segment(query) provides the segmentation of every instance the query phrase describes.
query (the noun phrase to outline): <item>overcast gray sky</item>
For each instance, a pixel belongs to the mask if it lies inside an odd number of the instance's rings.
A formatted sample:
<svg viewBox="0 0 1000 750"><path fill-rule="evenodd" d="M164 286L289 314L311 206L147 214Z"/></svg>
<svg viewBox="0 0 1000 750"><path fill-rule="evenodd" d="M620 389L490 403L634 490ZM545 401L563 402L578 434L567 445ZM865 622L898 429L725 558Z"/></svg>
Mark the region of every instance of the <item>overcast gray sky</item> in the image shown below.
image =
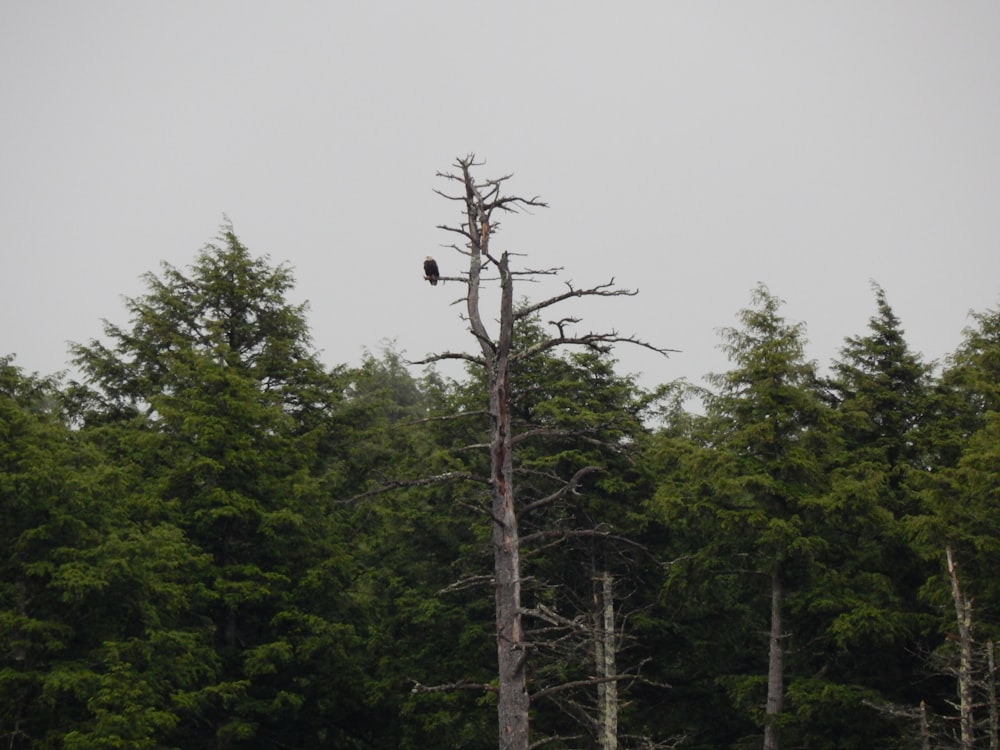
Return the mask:
<svg viewBox="0 0 1000 750"><path fill-rule="evenodd" d="M683 352L665 360L642 350L618 349L622 372L641 372L646 385L726 370L716 329L732 324L758 281L786 301L785 315L807 324L810 356L825 366L849 335L863 335L875 304L869 280L881 284L914 349L938 360L957 346L969 310L996 309L1000 291L1000 4L995 0L784 2L570 1L196 2L9 0L0 4L0 349L27 370L51 373L68 366L67 343L101 336L101 318L125 322L121 297L143 293L139 276L165 262L185 267L215 235L226 214L249 249L295 268L295 301L309 300L313 342L328 364L351 363L389 338L413 360L437 349L475 349L458 316L458 284L429 287L422 279L421 260L432 253L446 274L459 272L461 260L435 225L457 220L456 205L433 195L436 174L470 151L487 160L482 177L513 173L511 191L548 200L551 208L508 218L496 241L534 267L563 266L564 278L584 287L614 279L638 297L562 307L562 315L583 314L583 329L616 329ZM518 290L536 300L560 289L549 281Z"/></svg>

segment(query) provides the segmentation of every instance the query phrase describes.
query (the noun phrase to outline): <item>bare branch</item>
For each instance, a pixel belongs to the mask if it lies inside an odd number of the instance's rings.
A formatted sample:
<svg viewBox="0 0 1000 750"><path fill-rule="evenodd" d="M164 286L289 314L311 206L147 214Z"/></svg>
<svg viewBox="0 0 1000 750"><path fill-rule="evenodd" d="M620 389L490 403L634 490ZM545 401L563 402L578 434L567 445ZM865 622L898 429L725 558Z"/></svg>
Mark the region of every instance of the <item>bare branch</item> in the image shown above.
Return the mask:
<svg viewBox="0 0 1000 750"><path fill-rule="evenodd" d="M448 225L437 225L437 228L445 231L460 234L472 241L476 240L474 236L470 235L468 229L455 227Z"/></svg>
<svg viewBox="0 0 1000 750"><path fill-rule="evenodd" d="M454 281L463 283L467 283L467 278L460 276L436 276L438 277L433 277L435 281L439 281L443 282L450 281ZM425 276L422 278L426 281L431 281L432 277Z"/></svg>
<svg viewBox="0 0 1000 750"><path fill-rule="evenodd" d="M429 686L424 685L414 680L414 684L411 693L429 693L448 692L456 690L470 690L492 692L497 692L496 686L485 683L458 682Z"/></svg>
<svg viewBox="0 0 1000 750"><path fill-rule="evenodd" d="M555 735L537 740L529 746L529 750L534 750L552 742L566 742L572 740L576 741L581 739L583 735Z"/></svg>
<svg viewBox="0 0 1000 750"><path fill-rule="evenodd" d="M517 319L527 317L538 311L575 297L598 296L612 297L617 296L634 296L638 294L638 290L614 289L614 277L609 282L585 289L577 289L572 286L572 282L565 282L568 291L533 304L519 309L516 314Z"/></svg>
<svg viewBox="0 0 1000 750"><path fill-rule="evenodd" d="M536 437L565 437L578 438L585 442L601 447L614 447L611 442L592 437L592 434L605 425L599 425L583 430L567 430L563 429L542 427L529 430L517 434L512 437L512 444L516 445L529 439Z"/></svg>
<svg viewBox="0 0 1000 750"><path fill-rule="evenodd" d="M519 209L524 209L527 207L548 207L547 203L543 201L537 196L528 199L515 196L495 198L486 204L490 210L497 208L507 212L517 213Z"/></svg>
<svg viewBox="0 0 1000 750"><path fill-rule="evenodd" d="M456 450L461 451L470 451L486 449L490 447L490 443L472 443L457 447Z"/></svg>
<svg viewBox="0 0 1000 750"><path fill-rule="evenodd" d="M395 423L399 426L409 426L426 423L457 420L472 416L478 417L489 416L488 411L469 411L451 414L429 417L401 422Z"/></svg>
<svg viewBox="0 0 1000 750"><path fill-rule="evenodd" d="M543 689L532 694L532 701L542 698L567 690L579 687L593 686L605 683L637 679L637 675L625 674L621 674L604 677L594 677L562 683Z"/></svg>
<svg viewBox="0 0 1000 750"><path fill-rule="evenodd" d="M566 336L562 335L542 341L512 356L512 359L526 359L539 353L562 345L576 345L586 347L602 353L610 352L614 344L625 343L645 348L662 355L666 356L679 350L659 347L633 336L621 336L615 330L609 333L595 333L591 332L580 336Z"/></svg>
<svg viewBox="0 0 1000 750"><path fill-rule="evenodd" d="M522 613L561 627L582 630L588 630L588 627L582 624L580 618L571 619L559 614L544 604L540 604L537 608L522 608Z"/></svg>
<svg viewBox="0 0 1000 750"><path fill-rule="evenodd" d="M517 276L551 275L556 275L565 269L562 267L552 267L554 268L542 269L527 269L519 271L511 271L512 275ZM513 252L511 255L515 255Z"/></svg>
<svg viewBox="0 0 1000 750"><path fill-rule="evenodd" d="M440 361L452 359L456 359L468 361L481 366L486 365L483 359L467 353L461 352L444 352L435 355L431 355L422 360L406 361L406 365L424 365Z"/></svg>
<svg viewBox="0 0 1000 750"><path fill-rule="evenodd" d="M376 496L399 488L423 486L458 480L469 481L482 484L492 484L488 478L465 472L448 472L438 475L412 480L393 480L385 482L381 486L354 496L343 502L349 503L369 497Z"/></svg>
<svg viewBox="0 0 1000 750"><path fill-rule="evenodd" d="M576 317L565 317L556 321L549 321L549 324L557 327L559 331L559 339L565 339L566 337L565 326L581 322L581 319Z"/></svg>
<svg viewBox="0 0 1000 750"><path fill-rule="evenodd" d="M571 530L559 529L535 532L521 537L521 541L526 544L533 541L552 539L561 542L574 538L596 537L613 540L644 551L645 549L643 545L628 538L600 529L577 529Z"/></svg>
<svg viewBox="0 0 1000 750"><path fill-rule="evenodd" d="M595 466L584 466L575 473L561 488L547 496L531 503L522 508L522 514L528 513L536 509L557 501L567 494L574 492L582 479L587 475L592 473L602 471L601 467ZM522 537L523 542L531 537Z"/></svg>
<svg viewBox="0 0 1000 750"><path fill-rule="evenodd" d="M448 200L464 202L466 198L463 196L457 196L451 195L439 189L434 188L433 192L442 197ZM460 180L459 176L438 172L436 176L446 179ZM448 228L442 226L441 228Z"/></svg>
<svg viewBox="0 0 1000 750"><path fill-rule="evenodd" d="M439 594L451 593L481 586L491 585L495 585L495 577L491 575L478 575L465 578L450 584L437 592Z"/></svg>

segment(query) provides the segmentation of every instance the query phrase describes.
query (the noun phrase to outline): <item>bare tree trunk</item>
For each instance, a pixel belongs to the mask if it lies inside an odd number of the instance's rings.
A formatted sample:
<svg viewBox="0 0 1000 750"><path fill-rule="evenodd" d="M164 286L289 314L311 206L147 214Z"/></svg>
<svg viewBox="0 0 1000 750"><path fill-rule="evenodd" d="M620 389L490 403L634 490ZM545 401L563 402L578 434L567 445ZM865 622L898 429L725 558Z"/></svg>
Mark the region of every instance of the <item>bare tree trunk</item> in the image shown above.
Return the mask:
<svg viewBox="0 0 1000 750"><path fill-rule="evenodd" d="M958 677L961 747L965 750L971 750L974 746L973 688L972 643L972 604L961 591L950 545L946 550L946 557L955 608L959 640L960 658Z"/></svg>
<svg viewBox="0 0 1000 750"><path fill-rule="evenodd" d="M993 641L988 641L987 646L988 673L987 678L987 695L989 722L989 750L1000 750L1000 710L997 703L996 680L995 646Z"/></svg>
<svg viewBox="0 0 1000 750"><path fill-rule="evenodd" d="M783 592L783 582L780 570L776 570L772 575L771 598L771 611L769 655L765 717L764 750L780 750L780 742L778 733L777 720L783 710L784 694L784 682L783 678L784 664L784 638L782 616Z"/></svg>
<svg viewBox="0 0 1000 750"><path fill-rule="evenodd" d="M615 623L614 577L606 570L601 576L601 621L597 637L600 645L598 652L600 659L598 675L606 680L597 685L601 711L601 750L618 750L618 683L613 679L618 673L618 666L615 659L617 650Z"/></svg>
<svg viewBox="0 0 1000 750"><path fill-rule="evenodd" d="M512 279L508 266L508 256L504 252L499 264L502 289L500 338L490 374L491 396L490 412L493 424L491 443L491 462L493 493L493 538L496 582L496 614L499 681L498 714L501 750L527 750L529 741L529 697L526 685L524 644L521 613L521 586L518 524L514 506L512 439L509 409L509 356L513 324Z"/></svg>
<svg viewBox="0 0 1000 750"><path fill-rule="evenodd" d="M921 700L919 709L920 721L921 750L932 750L929 723L925 701Z"/></svg>
<svg viewBox="0 0 1000 750"><path fill-rule="evenodd" d="M492 208L486 204L469 171L472 159L460 162L465 190L466 230L470 260L467 299L468 318L472 332L479 342L486 368L490 397L491 439L490 444L495 595L496 631L498 662L498 714L500 750L527 750L529 743L529 696L526 685L525 664L526 657L522 626L519 530L514 504L512 433L509 409L509 359L513 337L513 282L507 253L503 253L498 261L491 258L489 250L492 229L489 218ZM495 345L484 324L479 306L480 277L484 263L491 260L497 265L501 283L500 327Z"/></svg>
<svg viewBox="0 0 1000 750"><path fill-rule="evenodd" d="M614 680L618 673L616 658L618 647L616 643L614 585L614 578L609 571L604 571L596 580L600 581L600 592L594 591L596 609L594 616L594 658L597 677L601 680L597 685L597 734L602 750L618 750L618 683Z"/></svg>

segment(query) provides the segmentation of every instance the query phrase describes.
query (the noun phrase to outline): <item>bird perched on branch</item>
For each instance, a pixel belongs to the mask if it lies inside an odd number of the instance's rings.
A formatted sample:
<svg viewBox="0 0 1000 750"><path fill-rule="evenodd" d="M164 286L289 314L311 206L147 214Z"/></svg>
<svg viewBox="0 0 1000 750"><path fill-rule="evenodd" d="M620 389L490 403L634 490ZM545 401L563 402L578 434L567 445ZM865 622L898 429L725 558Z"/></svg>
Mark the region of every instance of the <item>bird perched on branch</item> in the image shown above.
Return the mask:
<svg viewBox="0 0 1000 750"><path fill-rule="evenodd" d="M431 285L437 285L440 275L437 263L431 256L426 256L423 265L424 275L425 279L429 281Z"/></svg>

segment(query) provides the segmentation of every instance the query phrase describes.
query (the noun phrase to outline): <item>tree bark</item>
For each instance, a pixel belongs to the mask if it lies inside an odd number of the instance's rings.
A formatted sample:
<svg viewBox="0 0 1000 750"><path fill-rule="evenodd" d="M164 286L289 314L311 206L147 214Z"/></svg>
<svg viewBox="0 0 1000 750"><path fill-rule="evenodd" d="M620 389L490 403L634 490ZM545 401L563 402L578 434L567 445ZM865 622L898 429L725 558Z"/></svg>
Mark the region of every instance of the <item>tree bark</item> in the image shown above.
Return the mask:
<svg viewBox="0 0 1000 750"><path fill-rule="evenodd" d="M500 334L489 377L491 389L490 410L492 420L491 463L493 490L493 539L496 583L496 614L499 686L498 714L501 750L527 750L529 742L529 697L526 685L524 644L521 613L521 590L518 524L514 504L512 438L509 410L509 360L513 323L513 287L507 256L504 252L499 263L502 290Z"/></svg>
<svg viewBox="0 0 1000 750"><path fill-rule="evenodd" d="M500 750L529 750L529 695L527 691L525 668L526 657L522 626L521 603L520 546L518 523L514 503L512 433L509 409L509 373L514 321L513 308L513 280L506 251L497 261L491 257L489 247L491 237L490 208L470 174L472 159L460 160L465 191L466 225L463 232L469 240L469 272L466 303L470 328L480 345L486 370L490 399L491 436L490 440L492 540L494 556L496 634L498 667L498 717ZM495 263L500 275L501 289L499 332L495 344L488 333L481 314L479 293L483 264L491 261Z"/></svg>
<svg viewBox="0 0 1000 750"><path fill-rule="evenodd" d="M926 705L925 701L921 700L919 708L920 722L921 750L932 750L931 745L931 738Z"/></svg>
<svg viewBox="0 0 1000 750"><path fill-rule="evenodd" d="M987 695L989 722L989 750L1000 750L1000 710L997 703L995 647L993 641L988 641L987 646L987 662L988 668L987 681Z"/></svg>
<svg viewBox="0 0 1000 750"><path fill-rule="evenodd" d="M783 590L783 579L779 569L772 574L771 584L771 611L769 659L765 716L764 750L781 750L777 724L777 720L783 710L784 694L783 670L784 666L784 638L782 616Z"/></svg>
<svg viewBox="0 0 1000 750"><path fill-rule="evenodd" d="M956 615L959 640L960 657L958 675L958 685L960 720L960 739L962 750L972 750L975 740L973 708L974 698L972 646L972 606L961 590L950 545L946 550L946 557Z"/></svg>
<svg viewBox="0 0 1000 750"><path fill-rule="evenodd" d="M606 681L598 683L599 713L599 736L601 750L618 750L618 699L617 682L613 679L617 673L616 658L616 631L613 592L613 575L606 570L600 577L601 587L595 637L595 647L597 674Z"/></svg>

